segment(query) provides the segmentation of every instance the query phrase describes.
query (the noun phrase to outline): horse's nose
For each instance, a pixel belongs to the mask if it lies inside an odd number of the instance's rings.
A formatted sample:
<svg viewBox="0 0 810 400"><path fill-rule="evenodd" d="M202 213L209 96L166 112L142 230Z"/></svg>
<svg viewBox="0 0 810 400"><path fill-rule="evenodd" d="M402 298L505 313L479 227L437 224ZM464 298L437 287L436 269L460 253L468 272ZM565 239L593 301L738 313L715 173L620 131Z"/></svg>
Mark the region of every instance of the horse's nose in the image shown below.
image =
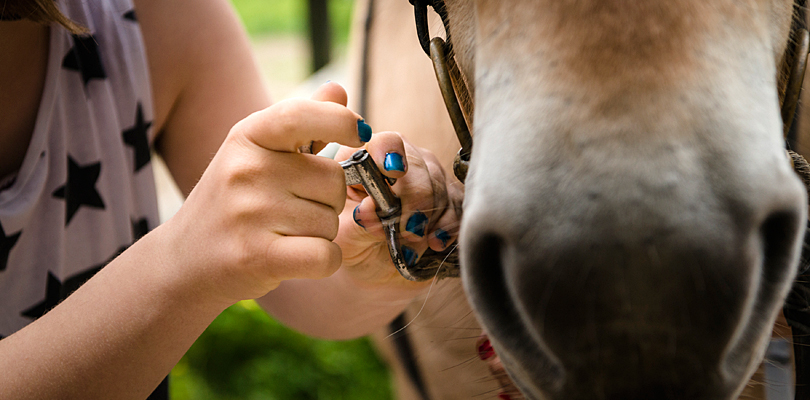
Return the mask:
<svg viewBox="0 0 810 400"><path fill-rule="evenodd" d="M803 189L794 177L779 171L765 179L725 185L708 174L689 180L683 171L651 178L645 173L621 171L609 182L596 173L572 179L559 175L543 175L519 188L506 188L503 181L474 176L468 188L462 234L464 281L470 298L502 358L513 367L510 371L526 393L537 393L536 382L559 392L543 394L549 398L666 399L726 398L735 391L757 362L750 349L763 346L776 313L795 273L795 267L805 212Z"/></svg>

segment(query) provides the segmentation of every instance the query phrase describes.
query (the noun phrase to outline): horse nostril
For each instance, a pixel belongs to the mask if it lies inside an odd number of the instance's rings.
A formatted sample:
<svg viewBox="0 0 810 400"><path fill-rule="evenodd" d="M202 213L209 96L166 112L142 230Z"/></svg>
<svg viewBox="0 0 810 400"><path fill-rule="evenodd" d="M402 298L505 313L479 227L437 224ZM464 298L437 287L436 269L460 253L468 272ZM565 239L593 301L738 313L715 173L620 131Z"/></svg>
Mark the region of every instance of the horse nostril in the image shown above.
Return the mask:
<svg viewBox="0 0 810 400"><path fill-rule="evenodd" d="M521 374L525 374L521 360L531 360L531 368L543 371L540 375L533 377L535 383L550 389L558 389L562 385L564 374L562 365L550 354L543 352L537 338L533 334L530 327L520 315L520 308L516 302L520 300L512 287L514 283L517 252L512 243L502 235L494 232L490 226L478 231L474 231L465 236L463 231L462 276L464 286L472 305L504 365L509 365ZM484 218L478 221L488 221Z"/></svg>
<svg viewBox="0 0 810 400"><path fill-rule="evenodd" d="M776 304L782 304L786 283L792 281L796 272L795 266L796 248L803 235L798 234L800 229L804 228L802 211L798 209L784 209L773 212L763 221L755 235L759 242L760 262L751 266L759 269L760 281L757 285L754 300L750 304L751 316L738 320L738 334L735 341L731 342L722 367L732 376L745 375L745 370L750 363L752 343L762 334L758 330L757 325L750 322L766 320Z"/></svg>
<svg viewBox="0 0 810 400"><path fill-rule="evenodd" d="M495 233L484 233L479 236L470 247L469 260L463 263L466 267L466 279L473 284L467 286L476 292L476 297L483 300L478 302L479 312L488 320L500 325L514 323L519 320L505 282L503 258L505 251L505 244L503 239Z"/></svg>
<svg viewBox="0 0 810 400"><path fill-rule="evenodd" d="M781 282L788 278L784 275L794 273L793 266L794 249L797 240L801 240L801 234L797 237L796 233L800 226L800 216L793 210L783 210L772 213L762 224L759 231L761 239L763 262L763 269L762 274L766 282L773 283Z"/></svg>

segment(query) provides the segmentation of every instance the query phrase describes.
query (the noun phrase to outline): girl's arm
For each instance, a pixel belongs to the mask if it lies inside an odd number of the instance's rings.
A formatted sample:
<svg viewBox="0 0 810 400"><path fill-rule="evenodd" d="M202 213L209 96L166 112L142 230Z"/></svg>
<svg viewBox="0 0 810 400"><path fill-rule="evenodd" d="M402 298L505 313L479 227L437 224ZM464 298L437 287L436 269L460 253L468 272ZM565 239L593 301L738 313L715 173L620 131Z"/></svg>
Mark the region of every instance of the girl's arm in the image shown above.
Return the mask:
<svg viewBox="0 0 810 400"><path fill-rule="evenodd" d="M33 323L0 342L0 398L19 399L125 398L141 399L153 390L207 325L226 307L240 300L258 297L277 287L281 281L296 278L316 279L331 275L341 264L341 250L333 241L346 194L340 166L333 160L298 153L296 148L313 140L336 141L355 146L360 145L357 126L358 115L339 105L309 100L286 101L254 114L237 123L178 213L169 221L143 237L82 286L65 301ZM288 124L276 123L286 117Z"/></svg>
<svg viewBox="0 0 810 400"><path fill-rule="evenodd" d="M227 0L136 0L152 71L156 110L156 123L161 130L157 148L184 194L188 194L207 164L229 126L249 113L267 106L269 99L244 31ZM424 290L426 284L411 284L396 274L380 231L370 232L357 226L353 217L364 214L369 228L374 222L374 204L362 194L356 194L343 211L339 241L344 253L344 266L338 274L326 280L289 282L259 301L265 308L285 323L308 334L338 339L366 334L388 322L404 309L410 300ZM422 254L431 239L435 249L449 246L454 236L445 233L443 247L435 236L437 226L454 233L456 226L454 204L448 200L443 171L434 157L411 147L406 148L398 136L383 135L368 145L372 155L386 175L404 179L394 188L403 199L405 213L401 230L416 252ZM335 83L325 85L314 95L314 99L346 105L346 93ZM407 219L418 210L429 216L429 227L421 238L407 232ZM404 169L411 165L407 175L402 171L384 171L383 161L389 151L398 152L403 158ZM346 159L351 152L347 150L338 159ZM353 211L362 202L359 213ZM283 119L276 123L288 123Z"/></svg>

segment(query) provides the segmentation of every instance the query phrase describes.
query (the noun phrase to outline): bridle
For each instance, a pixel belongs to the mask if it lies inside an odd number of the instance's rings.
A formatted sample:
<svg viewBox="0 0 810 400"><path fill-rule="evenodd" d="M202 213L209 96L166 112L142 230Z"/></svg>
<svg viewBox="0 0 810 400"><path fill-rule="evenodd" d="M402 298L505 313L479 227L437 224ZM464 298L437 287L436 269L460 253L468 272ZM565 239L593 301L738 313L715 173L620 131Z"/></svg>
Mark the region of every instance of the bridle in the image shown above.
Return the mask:
<svg viewBox="0 0 810 400"><path fill-rule="evenodd" d="M454 174L463 183L466 177L471 155L473 140L470 130L473 104L466 84L453 56L453 48L448 14L443 0L409 0L414 7L417 35L422 48L432 62L443 99L461 146L453 165ZM810 51L810 34L806 25L807 12L806 5L807 0L794 0L795 13L791 28L790 39L783 58L782 69L778 89L783 127L783 132L793 166L805 183L810 198L810 167L802 156L790 150L796 139L792 130L800 97ZM805 275L810 264L810 224L805 236L799 275L790 294L786 300L783 310L788 323L792 327L795 359L795 400L810 400L810 274ZM429 5L440 16L446 33L447 41L439 37L431 38L428 27L428 9ZM464 110L458 97L469 100L469 110ZM787 400L788 391L783 391Z"/></svg>
<svg viewBox="0 0 810 400"><path fill-rule="evenodd" d="M467 121L472 119L472 109L465 113L458 99L459 97L470 100L468 104L472 105L468 89L453 56L452 42L450 35L448 15L442 0L409 0L414 5L417 34L422 48L432 61L443 99L461 147L454 161L453 168L455 176L463 183L466 177L472 148L473 140ZM447 37L447 42L439 37L430 38L428 23L428 6L432 7L441 18Z"/></svg>
<svg viewBox="0 0 810 400"><path fill-rule="evenodd" d="M414 7L417 35L421 46L432 62L441 93L461 147L454 162L454 172L460 181L464 182L469 164L473 141L467 121L472 121L472 110L464 110L458 98L470 99L469 91L453 56L453 47L450 32L449 18L443 0L409 0ZM805 4L806 0L796 0L794 3L798 11L791 27L791 37L785 55L783 65L783 76L788 76L778 85L784 134L786 139L794 121L807 65L807 56L810 51L810 34L804 24L806 13ZM447 36L446 41L439 37L430 37L427 14L429 5L440 16ZM468 104L472 107L472 101Z"/></svg>
<svg viewBox="0 0 810 400"><path fill-rule="evenodd" d="M810 34L806 26L807 11L806 6L806 0L795 0L794 7L798 10L792 24L789 42L784 58L783 67L783 76L788 76L780 85L779 92L784 136L787 141L793 124L800 97L808 60L808 52L810 52Z"/></svg>

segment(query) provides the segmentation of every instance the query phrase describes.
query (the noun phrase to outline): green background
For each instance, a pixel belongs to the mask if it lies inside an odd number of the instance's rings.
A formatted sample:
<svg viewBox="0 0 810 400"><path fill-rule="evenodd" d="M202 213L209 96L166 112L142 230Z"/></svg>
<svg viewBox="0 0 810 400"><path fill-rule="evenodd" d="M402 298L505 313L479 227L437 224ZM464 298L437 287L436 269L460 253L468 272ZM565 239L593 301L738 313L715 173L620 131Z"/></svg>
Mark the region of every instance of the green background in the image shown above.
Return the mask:
<svg viewBox="0 0 810 400"><path fill-rule="evenodd" d="M171 398L175 400L188 399L204 400L213 399L231 400L288 399L304 400L309 399L392 399L389 373L378 357L367 338L341 342L313 339L286 328L270 317L254 301L243 301L231 307L220 315L199 338L173 370L170 379Z"/></svg>

